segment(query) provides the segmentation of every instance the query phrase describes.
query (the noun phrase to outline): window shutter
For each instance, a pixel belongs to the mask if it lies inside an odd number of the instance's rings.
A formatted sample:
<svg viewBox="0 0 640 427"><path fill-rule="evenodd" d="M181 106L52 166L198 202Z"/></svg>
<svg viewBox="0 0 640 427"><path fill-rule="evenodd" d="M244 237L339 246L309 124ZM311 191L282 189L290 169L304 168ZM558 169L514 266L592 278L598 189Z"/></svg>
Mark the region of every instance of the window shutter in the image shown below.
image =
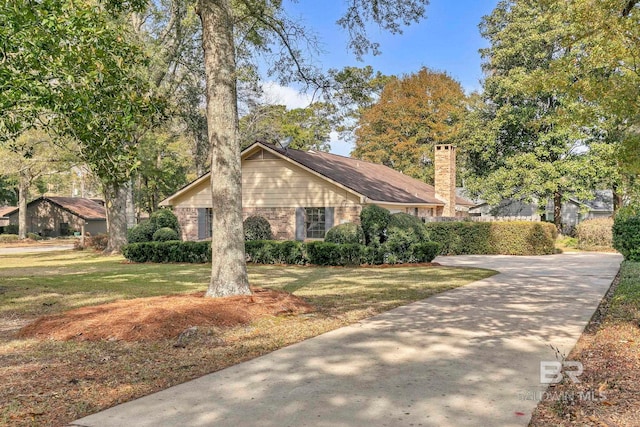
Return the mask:
<svg viewBox="0 0 640 427"><path fill-rule="evenodd" d="M305 217L305 209L299 206L296 210L296 223L295 236L296 240L300 241L304 241L306 236Z"/></svg>
<svg viewBox="0 0 640 427"><path fill-rule="evenodd" d="M325 233L334 226L334 212L335 208L333 207L326 207L325 210Z"/></svg>
<svg viewBox="0 0 640 427"><path fill-rule="evenodd" d="M198 215L198 240L203 240L208 238L209 237L208 233L206 229L207 220L206 216L207 216L206 208L199 208L197 209Z"/></svg>

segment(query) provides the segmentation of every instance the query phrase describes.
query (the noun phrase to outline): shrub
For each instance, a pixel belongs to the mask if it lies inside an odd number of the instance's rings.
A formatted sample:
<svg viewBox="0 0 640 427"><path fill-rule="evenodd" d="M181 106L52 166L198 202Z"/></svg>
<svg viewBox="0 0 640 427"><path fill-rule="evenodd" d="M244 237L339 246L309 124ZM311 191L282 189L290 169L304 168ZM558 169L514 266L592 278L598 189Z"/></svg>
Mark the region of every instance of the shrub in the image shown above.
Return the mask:
<svg viewBox="0 0 640 427"><path fill-rule="evenodd" d="M19 233L19 226L15 224L10 224L6 226L5 225L3 233L4 232L6 234L13 234L18 235Z"/></svg>
<svg viewBox="0 0 640 427"><path fill-rule="evenodd" d="M423 243L417 243L412 245L410 249L415 262L426 263L433 261L438 254L440 250L440 245L435 242L425 242Z"/></svg>
<svg viewBox="0 0 640 427"><path fill-rule="evenodd" d="M385 233L391 216L389 211L376 205L366 205L362 210L360 214L361 224L365 235L366 245L375 245L383 243L386 239Z"/></svg>
<svg viewBox="0 0 640 427"><path fill-rule="evenodd" d="M437 222L424 224L429 240L440 243L440 255L446 255L487 254L492 253L489 244L491 231L491 227L490 223L478 223L477 222Z"/></svg>
<svg viewBox="0 0 640 427"><path fill-rule="evenodd" d="M325 242L341 244L365 244L365 237L363 229L359 224L351 223L345 223L333 227L327 232L324 240Z"/></svg>
<svg viewBox="0 0 640 427"><path fill-rule="evenodd" d="M245 254L248 261L260 264L273 264L278 263L277 251L276 247L278 242L271 240L251 240L245 242Z"/></svg>
<svg viewBox="0 0 640 427"><path fill-rule="evenodd" d="M168 227L164 227L155 231L152 238L153 241L171 241L180 240L178 234L174 229Z"/></svg>
<svg viewBox="0 0 640 427"><path fill-rule="evenodd" d="M384 253L384 262L392 264L399 263L414 262L410 249L413 244L417 243L415 234L410 230L405 230L395 227L390 227L387 241L382 246Z"/></svg>
<svg viewBox="0 0 640 427"><path fill-rule="evenodd" d="M180 234L180 228L178 220L175 214L171 210L167 209L161 209L152 213L149 219L149 221L152 226L153 230L152 235L157 230L163 228L170 228L176 231L176 233Z"/></svg>
<svg viewBox="0 0 640 427"><path fill-rule="evenodd" d="M551 254L555 252L555 242L557 231L553 224L540 222L509 221L505 222L478 223L474 222L439 222L425 224L430 240L441 244L440 255L487 254L524 255L538 255Z"/></svg>
<svg viewBox="0 0 640 427"><path fill-rule="evenodd" d="M307 259L304 252L305 247L303 242L297 241L278 241L277 250L277 255L278 263L290 264L297 265L303 265L307 263Z"/></svg>
<svg viewBox="0 0 640 427"><path fill-rule="evenodd" d="M308 262L304 253L304 243L296 241L255 240L245 242L245 251L248 261L263 264L286 264L303 265Z"/></svg>
<svg viewBox="0 0 640 427"><path fill-rule="evenodd" d="M613 248L612 244L613 236L612 230L613 224L613 218L595 218L581 222L576 228L577 248L585 250L598 250L600 249L609 250Z"/></svg>
<svg viewBox="0 0 640 427"><path fill-rule="evenodd" d="M169 241L165 242L142 242L125 245L122 250L123 256L130 261L141 263L149 262L160 263L204 263L211 262L211 249L210 242L174 241Z"/></svg>
<svg viewBox="0 0 640 427"><path fill-rule="evenodd" d="M144 220L132 228L128 230L127 237L129 243L148 242L153 240L153 235L156 230L153 224L148 220Z"/></svg>
<svg viewBox="0 0 640 427"><path fill-rule="evenodd" d="M96 250L103 251L107 248L108 244L108 234L101 233L103 234L98 234L94 236L88 237L86 240L86 246L92 247Z"/></svg>
<svg viewBox="0 0 640 427"><path fill-rule="evenodd" d="M39 235L35 233L28 233L27 232L26 237L32 240L39 241L37 240L42 240L42 237Z"/></svg>
<svg viewBox="0 0 640 427"><path fill-rule="evenodd" d="M366 247L359 244L338 244L326 242L309 242L306 245L308 259L310 264L328 266L346 266L359 265L364 263Z"/></svg>
<svg viewBox="0 0 640 427"><path fill-rule="evenodd" d="M19 236L16 234L0 234L0 243L14 242L19 240Z"/></svg>
<svg viewBox="0 0 640 427"><path fill-rule="evenodd" d="M245 241L258 240L272 240L273 236L271 226L269 222L266 218L259 216L249 216L243 221Z"/></svg>
<svg viewBox="0 0 640 427"><path fill-rule="evenodd" d="M625 260L636 261L640 261L640 207L634 206L626 206L619 209L614 218L612 233L613 235L613 247L623 255Z"/></svg>
<svg viewBox="0 0 640 427"><path fill-rule="evenodd" d="M546 255L555 253L555 242L557 235L557 230L553 223L537 222L511 221L513 222L491 222L490 253L494 254L515 255Z"/></svg>
<svg viewBox="0 0 640 427"><path fill-rule="evenodd" d="M390 216L387 228L387 238L389 238L394 229L400 229L406 231L412 239L416 242L424 241L428 239L424 223L417 217L406 213L395 213Z"/></svg>

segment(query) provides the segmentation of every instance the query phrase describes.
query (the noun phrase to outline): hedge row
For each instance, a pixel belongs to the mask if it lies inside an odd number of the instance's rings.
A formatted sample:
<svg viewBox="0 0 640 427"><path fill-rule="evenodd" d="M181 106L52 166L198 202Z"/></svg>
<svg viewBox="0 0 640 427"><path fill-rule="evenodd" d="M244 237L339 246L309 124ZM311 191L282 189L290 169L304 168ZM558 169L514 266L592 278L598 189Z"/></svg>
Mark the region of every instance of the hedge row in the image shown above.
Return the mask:
<svg viewBox="0 0 640 427"><path fill-rule="evenodd" d="M210 242L174 241L168 241L164 242L158 241L156 242L144 242L132 243L124 246L122 250L123 256L130 261L141 263L149 262L160 263L204 263L211 262L211 247Z"/></svg>
<svg viewBox="0 0 640 427"><path fill-rule="evenodd" d="M326 242L311 242L260 240L245 242L247 261L263 264L283 264L340 266L387 263L391 264L413 262L430 262L437 256L440 247L437 243L429 242L413 244L406 248L399 248L386 244L370 247L359 244L338 244ZM141 263L147 262L164 263L203 263L211 261L211 249L210 242L192 242L171 241L167 242L142 242L129 244L124 247L122 253L129 261Z"/></svg>
<svg viewBox="0 0 640 427"><path fill-rule="evenodd" d="M438 222L425 224L427 231L428 238L432 241L440 243L441 247L440 255L488 254L517 255L546 255L555 253L555 241L557 234L554 224L539 222L513 221L511 222Z"/></svg>

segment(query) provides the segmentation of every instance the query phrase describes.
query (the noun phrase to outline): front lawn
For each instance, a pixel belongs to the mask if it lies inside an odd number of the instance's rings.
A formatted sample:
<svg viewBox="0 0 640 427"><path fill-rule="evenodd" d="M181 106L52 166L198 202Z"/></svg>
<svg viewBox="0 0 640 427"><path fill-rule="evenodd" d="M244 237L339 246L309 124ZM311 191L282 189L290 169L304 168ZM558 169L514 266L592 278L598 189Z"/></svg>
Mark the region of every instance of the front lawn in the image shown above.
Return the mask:
<svg viewBox="0 0 640 427"><path fill-rule="evenodd" d="M74 340L67 341L20 339L14 337L19 328L43 314L59 314L75 308L112 302L180 293L186 294L205 290L210 268L205 265L174 265L128 264L120 257L106 257L89 252L56 252L13 256L0 256L0 377L0 425L61 425L80 417L223 368L379 313L494 274L487 270L440 267L362 268L249 266L250 280L253 286L288 291L315 306L316 312L299 315L257 317L251 323L228 327L211 326L200 327L184 346L176 346L176 338L130 342L115 340L90 341Z"/></svg>

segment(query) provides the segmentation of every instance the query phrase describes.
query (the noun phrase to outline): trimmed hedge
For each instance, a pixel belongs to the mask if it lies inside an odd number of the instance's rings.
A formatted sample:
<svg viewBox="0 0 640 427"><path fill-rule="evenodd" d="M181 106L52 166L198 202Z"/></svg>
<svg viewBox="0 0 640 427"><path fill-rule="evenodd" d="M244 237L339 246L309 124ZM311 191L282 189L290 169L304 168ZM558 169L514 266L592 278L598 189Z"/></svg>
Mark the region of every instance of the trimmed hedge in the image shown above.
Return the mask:
<svg viewBox="0 0 640 427"><path fill-rule="evenodd" d="M245 241L260 240L272 240L273 236L271 226L269 222L266 218L259 216L249 216L244 220L243 224Z"/></svg>
<svg viewBox="0 0 640 427"><path fill-rule="evenodd" d="M127 235L128 243L148 242L156 240L154 236L157 230L168 228L176 232L175 233L176 237L169 240L180 240L180 229L178 220L174 213L167 209L162 209L153 213L148 220L141 221L139 224L128 230ZM158 236L163 236L164 239L168 235L165 231Z"/></svg>
<svg viewBox="0 0 640 427"><path fill-rule="evenodd" d="M346 244L365 244L365 237L363 229L359 224L351 223L345 223L333 227L326 233L324 241L329 243Z"/></svg>
<svg viewBox="0 0 640 427"><path fill-rule="evenodd" d="M430 240L440 243L440 255L489 254L516 255L545 255L555 253L555 240L557 236L557 230L553 224L540 222L512 221L508 222L438 222L425 224Z"/></svg>
<svg viewBox="0 0 640 427"><path fill-rule="evenodd" d="M168 227L164 227L157 230L153 233L152 240L155 241L165 241L180 240L178 234L174 229Z"/></svg>
<svg viewBox="0 0 640 427"><path fill-rule="evenodd" d="M182 241L169 241L167 242L146 242L132 243L124 246L122 250L123 256L130 261L140 263L150 262L157 263L202 263L211 262L211 247L210 242L206 241L202 242Z"/></svg>
<svg viewBox="0 0 640 427"><path fill-rule="evenodd" d="M338 244L318 241L310 242L261 240L245 242L247 261L262 264L284 264L305 265L310 264L328 266L352 266L364 264L382 264L385 260L392 259L393 263L406 262L431 262L438 253L439 244L431 242L412 244L409 251L409 255L401 256L396 252L392 252L388 246L368 247L358 244ZM195 242L170 241L166 242L139 242L126 245L122 251L124 257L133 262L143 263L147 262L162 263L203 263L211 261L211 249L210 242Z"/></svg>
<svg viewBox="0 0 640 427"><path fill-rule="evenodd" d="M613 233L613 247L623 255L625 260L632 261L640 261L640 207L634 206L626 206L619 209L614 218L612 233Z"/></svg>
<svg viewBox="0 0 640 427"><path fill-rule="evenodd" d="M613 236L612 231L613 223L613 219L609 217L605 218L597 218L586 220L578 224L576 228L577 248L585 250L612 250L613 248L612 244Z"/></svg>
<svg viewBox="0 0 640 427"><path fill-rule="evenodd" d="M180 232L180 227L179 222L175 214L171 210L167 209L161 209L152 213L149 219L149 221L153 227L154 231L163 228L170 228L176 231L179 236Z"/></svg>

